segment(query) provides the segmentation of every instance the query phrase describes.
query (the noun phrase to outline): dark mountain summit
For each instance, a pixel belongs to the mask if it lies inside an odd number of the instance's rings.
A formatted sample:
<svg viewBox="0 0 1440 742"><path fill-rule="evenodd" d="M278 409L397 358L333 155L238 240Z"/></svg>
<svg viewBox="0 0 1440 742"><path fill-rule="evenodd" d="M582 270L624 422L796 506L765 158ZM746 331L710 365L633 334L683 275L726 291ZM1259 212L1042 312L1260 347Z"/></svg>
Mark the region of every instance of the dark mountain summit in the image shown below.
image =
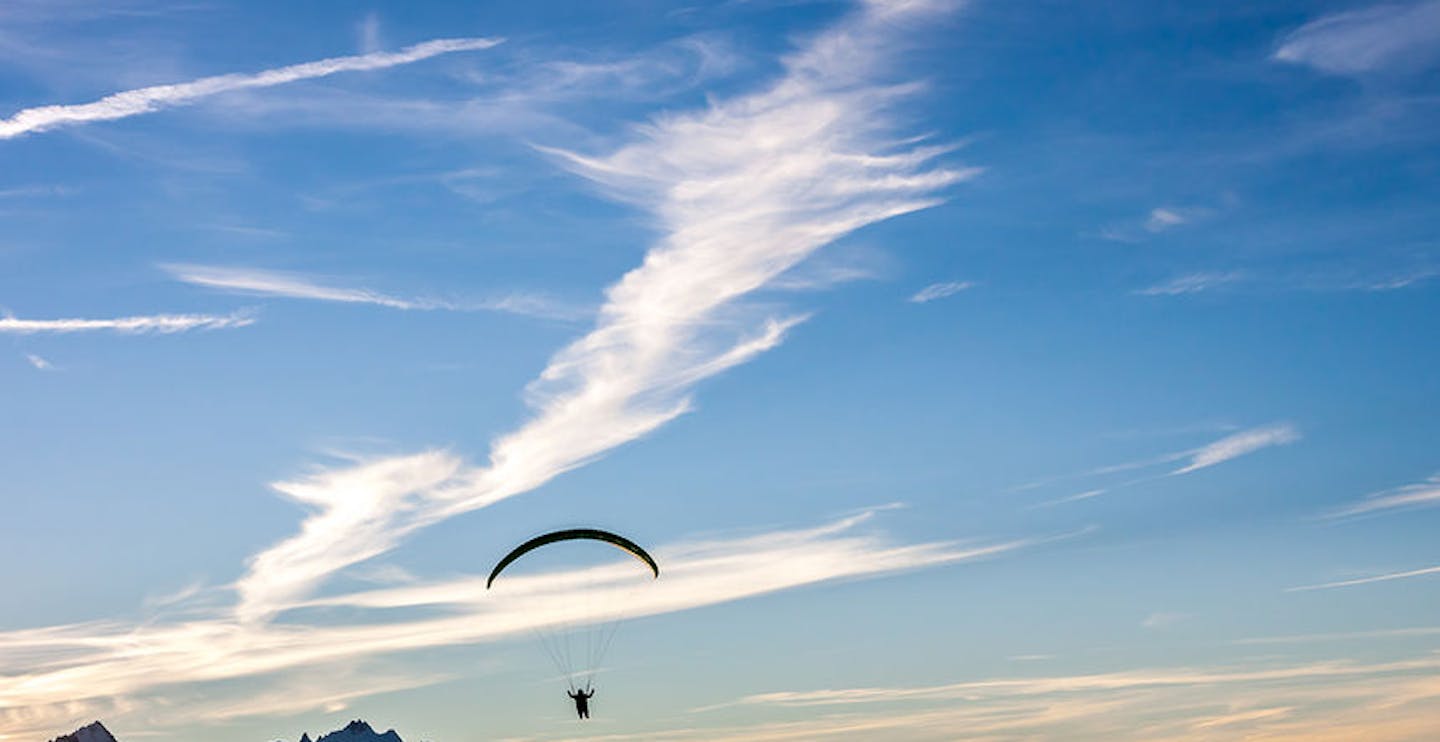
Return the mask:
<svg viewBox="0 0 1440 742"><path fill-rule="evenodd" d="M70 734L58 737L52 742L117 742L114 736L97 720L91 724L81 728Z"/></svg>
<svg viewBox="0 0 1440 742"><path fill-rule="evenodd" d="M342 729L319 737L313 742L404 742L394 730L388 730L382 734L375 732L369 724L361 720L354 720ZM300 741L307 742L308 734Z"/></svg>

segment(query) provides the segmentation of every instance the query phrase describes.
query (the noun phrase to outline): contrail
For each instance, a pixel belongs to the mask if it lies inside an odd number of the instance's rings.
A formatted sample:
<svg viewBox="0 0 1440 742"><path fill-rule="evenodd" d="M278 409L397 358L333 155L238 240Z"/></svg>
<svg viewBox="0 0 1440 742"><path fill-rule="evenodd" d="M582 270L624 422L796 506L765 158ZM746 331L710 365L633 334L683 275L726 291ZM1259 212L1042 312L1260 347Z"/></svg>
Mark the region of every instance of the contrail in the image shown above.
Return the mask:
<svg viewBox="0 0 1440 742"><path fill-rule="evenodd" d="M243 327L253 324L254 319L243 312L223 316L192 314L180 314L137 316L108 319L85 319L77 318L46 320L29 320L8 316L0 317L0 334L60 334L82 332L107 331L125 334L140 334L147 333L170 334L198 329L204 330Z"/></svg>
<svg viewBox="0 0 1440 742"><path fill-rule="evenodd" d="M313 61L251 74L228 74L203 78L189 82L154 86L119 92L87 104L43 106L21 110L8 119L0 120L0 139L8 139L27 134L80 123L121 119L193 102L203 98L235 90L270 87L296 81L323 77L342 72L381 69L410 63L453 52L487 49L501 43L503 39L481 38L460 38L427 41L395 52L381 52Z"/></svg>

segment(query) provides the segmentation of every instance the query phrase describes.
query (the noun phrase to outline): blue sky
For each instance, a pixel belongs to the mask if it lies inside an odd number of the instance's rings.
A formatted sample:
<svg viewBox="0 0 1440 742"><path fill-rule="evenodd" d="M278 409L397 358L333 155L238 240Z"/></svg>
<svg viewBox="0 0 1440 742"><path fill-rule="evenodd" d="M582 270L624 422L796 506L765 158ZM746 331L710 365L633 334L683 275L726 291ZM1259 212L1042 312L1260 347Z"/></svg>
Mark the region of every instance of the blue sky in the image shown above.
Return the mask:
<svg viewBox="0 0 1440 742"><path fill-rule="evenodd" d="M1440 495L1440 293L1439 3L1004 3L977 1L447 4L16 1L0 9L0 461L0 739L44 739L99 717L122 739L250 741L328 730L357 715L416 740L677 739L1428 739L1440 734L1440 552L1433 546ZM523 595L486 593L482 577L508 547L545 530L584 524L614 528L654 549L665 575L634 594L590 721L578 728L530 626L570 618L577 574L607 582L630 566L583 550L522 573Z"/></svg>

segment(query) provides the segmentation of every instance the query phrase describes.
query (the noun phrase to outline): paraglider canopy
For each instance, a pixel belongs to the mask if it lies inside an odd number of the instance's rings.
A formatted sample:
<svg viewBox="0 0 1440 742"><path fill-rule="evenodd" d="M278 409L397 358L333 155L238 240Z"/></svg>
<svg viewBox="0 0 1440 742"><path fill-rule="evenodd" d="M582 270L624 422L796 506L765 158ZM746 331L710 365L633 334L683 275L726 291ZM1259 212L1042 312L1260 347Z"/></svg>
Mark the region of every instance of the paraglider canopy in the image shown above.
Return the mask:
<svg viewBox="0 0 1440 742"><path fill-rule="evenodd" d="M659 575L659 567L655 560L640 546L627 538L611 532L592 528L580 528L555 531L532 538L514 549L503 557L492 570L487 580L487 590L491 587L499 575L512 563L527 553L543 546L557 542L573 540L593 540L608 543L632 555L649 567L656 579Z"/></svg>

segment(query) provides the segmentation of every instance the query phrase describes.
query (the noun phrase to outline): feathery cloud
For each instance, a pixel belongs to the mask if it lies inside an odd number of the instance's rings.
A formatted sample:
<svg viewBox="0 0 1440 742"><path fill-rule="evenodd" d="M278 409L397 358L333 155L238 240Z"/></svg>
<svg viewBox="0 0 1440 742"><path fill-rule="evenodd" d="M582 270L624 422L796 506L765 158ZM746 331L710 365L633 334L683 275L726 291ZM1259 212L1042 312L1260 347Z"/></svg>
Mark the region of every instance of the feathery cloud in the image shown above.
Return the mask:
<svg viewBox="0 0 1440 742"><path fill-rule="evenodd" d="M1113 223L1099 230L1098 236L1104 239L1127 243L1139 243L1150 237L1197 221L1214 214L1215 210L1211 207L1191 205L1161 205L1153 208L1142 218L1133 218Z"/></svg>
<svg viewBox="0 0 1440 742"><path fill-rule="evenodd" d="M501 298L466 302L426 298L403 298L364 288L355 288L330 285L315 278L297 273L238 267L179 264L161 264L161 268L181 282L241 295L375 305L404 310L499 311L538 317L573 319L581 315L579 310L562 306L546 297L515 293Z"/></svg>
<svg viewBox="0 0 1440 742"><path fill-rule="evenodd" d="M939 9L934 3L870 4L784 61L785 74L769 88L694 112L663 117L641 130L642 139L603 158L546 150L622 199L651 211L665 233L637 267L608 289L593 330L556 354L526 392L537 416L493 444L488 466L475 467L448 453L434 452L382 460L275 486L278 491L314 509L298 534L257 555L239 584L242 617L261 622L303 596L334 572L388 551L417 529L525 492L655 429L691 409L690 394L696 383L772 349L803 316L754 318L754 311L736 304L824 246L861 226L937 204L936 190L974 176L974 171L931 167L930 162L947 149L934 147L895 151L882 113L913 90L876 83L872 76L885 68L883 51L902 41L896 19Z"/></svg>
<svg viewBox="0 0 1440 742"><path fill-rule="evenodd" d="M1170 473L1173 475L1188 473L1215 465L1267 447L1289 444L1298 441L1301 436L1297 428L1289 423L1282 423L1243 431L1226 437L1190 453L1190 463Z"/></svg>
<svg viewBox="0 0 1440 742"><path fill-rule="evenodd" d="M345 288L325 286L307 277L292 273L244 268L179 264L163 264L159 266L181 282L246 295L304 299L339 302L372 304L400 309L433 309L442 307L438 303L400 299L362 288Z"/></svg>
<svg viewBox="0 0 1440 742"><path fill-rule="evenodd" d="M380 18L374 10L365 15L361 22L357 24L357 35L360 49L367 54L379 51L382 46L381 37Z"/></svg>
<svg viewBox="0 0 1440 742"><path fill-rule="evenodd" d="M238 90L270 87L303 80L319 78L343 72L377 70L416 62L447 53L487 49L501 43L500 39L480 38L459 38L427 41L395 52L380 52L308 62L250 74L228 74L203 78L185 83L152 86L113 94L91 103L72 105L53 105L24 109L5 119L0 119L0 139L7 139L64 126L96 121L117 120L194 102L211 96Z"/></svg>
<svg viewBox="0 0 1440 742"><path fill-rule="evenodd" d="M1436 574L1440 574L1440 565L1424 568L1385 574L1368 577L1345 580L1312 585L1287 588L1285 592L1296 592L1338 588L1389 581Z"/></svg>
<svg viewBox="0 0 1440 742"><path fill-rule="evenodd" d="M61 186L33 186L22 186L0 189L0 199L48 197L58 197L70 195L74 193L73 189Z"/></svg>
<svg viewBox="0 0 1440 742"><path fill-rule="evenodd" d="M107 331L123 334L170 334L194 330L213 330L248 326L254 323L254 318L247 313L239 312L228 315L179 314L168 314L99 319L77 319L28 320L10 316L0 317L0 334L61 334L83 332Z"/></svg>
<svg viewBox="0 0 1440 742"><path fill-rule="evenodd" d="M1115 690L1148 686L1191 686L1218 683L1245 683L1344 676L1399 673L1440 668L1440 657L1431 656L1419 659L1370 664L1343 662L1326 662L1256 669L1238 667L1204 668L1144 669L1097 674L984 680L932 686L897 688L860 688L798 692L775 692L756 694L739 699L737 705L777 705L795 707L850 705L919 698L946 699L964 698L968 692L1002 689L1029 694L1099 690Z"/></svg>
<svg viewBox="0 0 1440 742"><path fill-rule="evenodd" d="M1440 626L1432 627L1416 627L1362 631L1340 632L1255 637L1233 640L1229 643L1240 645L1288 644L1381 639L1436 636L1440 634Z"/></svg>
<svg viewBox="0 0 1440 742"><path fill-rule="evenodd" d="M928 285L910 297L909 301L915 303L924 303L951 296L960 292L974 287L976 283L968 281L961 282L945 282Z"/></svg>
<svg viewBox="0 0 1440 742"><path fill-rule="evenodd" d="M1144 738L1217 742L1243 737L1285 741L1370 739L1395 741L1428 737L1440 732L1440 684L1434 681L1440 658L1428 655L1416 659L1366 663L1340 659L1297 664L1250 660L1238 664L1195 667L1150 668L1088 674L987 678L927 686L838 688L760 693L693 710L696 714L740 708L748 722L742 726L718 727L694 723L688 728L631 736L627 739L719 740L741 742L819 739L963 739L992 740L1021 738L1112 739L1133 736L1134 727L1115 720L1145 717ZM796 722L795 711L805 712Z"/></svg>
<svg viewBox="0 0 1440 742"><path fill-rule="evenodd" d="M1440 269L1427 266L1397 273L1381 278L1357 283L1346 287L1372 291L1389 291L1406 288L1428 281L1440 275Z"/></svg>
<svg viewBox="0 0 1440 742"><path fill-rule="evenodd" d="M1331 74L1356 75L1392 68L1417 68L1427 66L1440 56L1440 0L1425 0L1421 2L1385 4L1363 9L1332 14L1307 23L1284 37L1274 55L1274 60L1307 65Z"/></svg>
<svg viewBox="0 0 1440 742"><path fill-rule="evenodd" d="M528 316L559 319L575 319L585 315L578 309L564 306L544 297L516 293L496 299L463 302L424 298L402 298L363 288L351 288L328 285L312 277L295 273L248 268L183 264L161 264L161 268L181 282L241 295L377 305L405 310L497 311Z"/></svg>
<svg viewBox="0 0 1440 742"><path fill-rule="evenodd" d="M1159 232L1185 223L1189 220L1187 216L1177 209L1164 207L1157 207L1151 211L1145 223L1145 228L1151 232Z"/></svg>
<svg viewBox="0 0 1440 742"><path fill-rule="evenodd" d="M1338 518L1358 515L1391 509L1440 504L1440 472L1422 482L1414 483L1368 495L1358 503L1336 510L1328 514L1328 518Z"/></svg>
<svg viewBox="0 0 1440 742"><path fill-rule="evenodd" d="M1237 271L1228 272L1200 272L1184 275L1165 282L1135 291L1140 295L1153 296L1171 296L1197 293L1213 289L1237 282L1244 278L1244 274Z"/></svg>
<svg viewBox="0 0 1440 742"><path fill-rule="evenodd" d="M1082 492L1045 501L1032 505L1027 509L1036 509L1047 508L1096 497L1106 493L1108 489L1102 488L1095 488Z"/></svg>
<svg viewBox="0 0 1440 742"><path fill-rule="evenodd" d="M1164 474L1147 474L1103 488L1097 488L1036 504L1031 508L1042 508L1097 497L1111 490L1131 486L1163 477L1186 474L1205 468L1272 446L1291 443L1300 440L1300 431L1290 423L1278 423L1240 431L1200 447L1127 462L1099 467L1076 473L1045 478L1014 487L1010 491L1023 491L1067 481L1097 477L1155 467L1188 459L1188 463L1180 468Z"/></svg>
<svg viewBox="0 0 1440 742"><path fill-rule="evenodd" d="M55 367L47 359L35 354L25 354L25 359L29 362L31 366L39 370L51 370Z"/></svg>

